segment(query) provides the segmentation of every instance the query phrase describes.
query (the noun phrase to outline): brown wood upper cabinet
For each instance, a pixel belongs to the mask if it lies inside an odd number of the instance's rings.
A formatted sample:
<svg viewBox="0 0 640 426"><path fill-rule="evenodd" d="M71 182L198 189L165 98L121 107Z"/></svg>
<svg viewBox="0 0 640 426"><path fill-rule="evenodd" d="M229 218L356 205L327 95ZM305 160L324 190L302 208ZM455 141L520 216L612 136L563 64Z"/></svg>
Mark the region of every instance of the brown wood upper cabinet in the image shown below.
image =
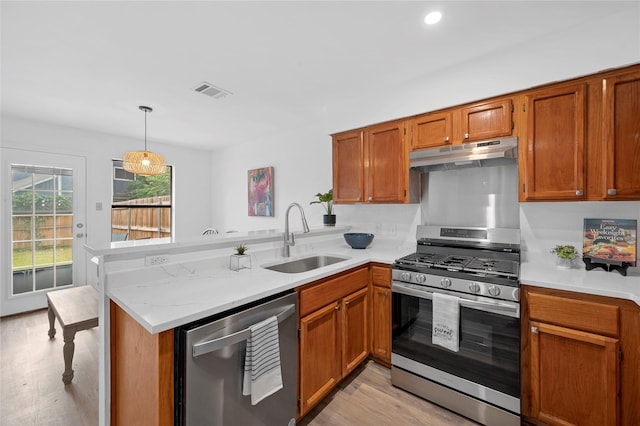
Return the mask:
<svg viewBox="0 0 640 426"><path fill-rule="evenodd" d="M334 203L399 203L414 202L418 199L411 199L409 188L409 179L408 154L405 139L405 121L399 121L374 125L361 130L341 133L333 135L333 177Z"/></svg>
<svg viewBox="0 0 640 426"><path fill-rule="evenodd" d="M363 201L364 187L364 148L363 133L360 129L355 131L350 131L334 135L332 143L333 149L333 178L334 202L339 203L354 203Z"/></svg>
<svg viewBox="0 0 640 426"><path fill-rule="evenodd" d="M640 71L636 71L602 79L603 101L602 111L603 117L602 141L603 147L603 191L605 199L640 199Z"/></svg>
<svg viewBox="0 0 640 426"><path fill-rule="evenodd" d="M422 149L442 146L451 144L453 140L452 129L452 112L440 112L424 114L413 119L411 124L412 130L412 150Z"/></svg>
<svg viewBox="0 0 640 426"><path fill-rule="evenodd" d="M586 101L584 84L575 84L530 92L525 97L525 105L526 123L525 138L519 142L524 149L520 149L521 156L520 161L524 161L524 179L521 175L521 201L540 200L579 200L585 198L585 147Z"/></svg>
<svg viewBox="0 0 640 426"><path fill-rule="evenodd" d="M462 107L424 114L415 117L410 121L411 137L411 150L415 150L459 144L504 136L512 136L515 124L513 118L513 98L509 97L475 103Z"/></svg>
<svg viewBox="0 0 640 426"><path fill-rule="evenodd" d="M505 99L474 104L461 109L461 130L463 142L469 142L504 136L510 136L514 127L514 123L512 118L513 110L513 104L510 98Z"/></svg>
<svg viewBox="0 0 640 426"><path fill-rule="evenodd" d="M406 203L419 201L419 178L414 178L415 170L409 168L408 151L449 146L507 136L518 136L519 201L640 200L640 81L640 64L507 94L494 98L431 112L333 135L333 163L334 201L338 203Z"/></svg>
<svg viewBox="0 0 640 426"><path fill-rule="evenodd" d="M400 121L373 126L365 130L365 192L366 202L388 203L395 202L400 203L404 202L408 192L406 186L408 170L408 163L404 140L405 127L404 122Z"/></svg>

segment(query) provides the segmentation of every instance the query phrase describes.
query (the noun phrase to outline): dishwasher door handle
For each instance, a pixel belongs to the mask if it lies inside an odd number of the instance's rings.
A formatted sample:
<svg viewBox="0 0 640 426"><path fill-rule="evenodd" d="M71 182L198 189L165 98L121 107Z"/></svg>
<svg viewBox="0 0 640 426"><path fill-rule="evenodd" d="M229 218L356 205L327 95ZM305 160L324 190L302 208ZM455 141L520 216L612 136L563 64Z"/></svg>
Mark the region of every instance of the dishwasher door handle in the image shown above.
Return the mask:
<svg viewBox="0 0 640 426"><path fill-rule="evenodd" d="M212 352L216 351L247 339L250 335L250 326L240 331L218 338L195 344L192 347L192 357L196 358L197 357ZM280 323L292 315L296 310L296 304L290 304L282 311L276 315L277 322Z"/></svg>

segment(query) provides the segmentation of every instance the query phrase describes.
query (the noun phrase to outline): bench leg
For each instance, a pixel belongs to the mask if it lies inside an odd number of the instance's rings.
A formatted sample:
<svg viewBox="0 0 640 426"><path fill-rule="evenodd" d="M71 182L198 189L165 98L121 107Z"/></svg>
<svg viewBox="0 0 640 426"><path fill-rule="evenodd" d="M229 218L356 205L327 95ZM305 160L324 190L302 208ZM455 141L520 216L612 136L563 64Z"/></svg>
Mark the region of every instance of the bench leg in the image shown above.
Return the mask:
<svg viewBox="0 0 640 426"><path fill-rule="evenodd" d="M66 384L64 385L70 384L74 376L74 372L72 368L72 363L74 354L75 346L74 340L76 332L75 328L65 329L64 327L63 332L64 341L63 352L64 362L65 366L65 370L62 376L62 381Z"/></svg>
<svg viewBox="0 0 640 426"><path fill-rule="evenodd" d="M55 321L55 315L53 310L50 304L48 302L48 316L50 328L49 327L48 334L50 339L53 339L56 333L54 321Z"/></svg>

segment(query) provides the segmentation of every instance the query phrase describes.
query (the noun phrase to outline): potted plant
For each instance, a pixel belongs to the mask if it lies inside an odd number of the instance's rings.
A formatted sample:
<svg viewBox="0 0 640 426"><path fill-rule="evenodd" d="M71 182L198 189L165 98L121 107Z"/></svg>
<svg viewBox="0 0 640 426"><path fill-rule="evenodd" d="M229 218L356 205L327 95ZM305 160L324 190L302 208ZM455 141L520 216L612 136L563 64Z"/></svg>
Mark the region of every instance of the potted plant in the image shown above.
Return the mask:
<svg viewBox="0 0 640 426"><path fill-rule="evenodd" d="M573 260L580 254L573 245L556 245L551 251L551 253L555 254L558 267L563 268L572 268Z"/></svg>
<svg viewBox="0 0 640 426"><path fill-rule="evenodd" d="M320 204L325 208L326 213L323 217L323 224L327 226L335 226L336 222L336 217L333 213L333 190L329 189L327 193L318 193L315 195L318 199L318 200L310 202L310 204Z"/></svg>
<svg viewBox="0 0 640 426"><path fill-rule="evenodd" d="M249 249L246 245L242 244L241 245L234 247L235 253L230 256L230 269L237 271L241 269L245 269L251 268L251 257L245 252Z"/></svg>

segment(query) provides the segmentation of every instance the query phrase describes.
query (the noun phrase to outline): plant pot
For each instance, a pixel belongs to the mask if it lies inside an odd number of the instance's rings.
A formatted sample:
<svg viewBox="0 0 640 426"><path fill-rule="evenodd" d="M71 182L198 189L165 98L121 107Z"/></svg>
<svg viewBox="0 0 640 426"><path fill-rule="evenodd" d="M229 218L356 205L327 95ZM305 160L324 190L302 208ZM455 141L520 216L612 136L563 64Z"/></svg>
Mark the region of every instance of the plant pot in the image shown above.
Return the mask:
<svg viewBox="0 0 640 426"><path fill-rule="evenodd" d="M335 226L336 222L336 215L325 215L327 214L323 215L323 224L326 226Z"/></svg>
<svg viewBox="0 0 640 426"><path fill-rule="evenodd" d="M251 259L250 255L246 254L239 255L237 254L231 254L230 259L229 268L234 271L238 271L242 269L249 269L252 267L251 263Z"/></svg>
<svg viewBox="0 0 640 426"><path fill-rule="evenodd" d="M572 268L574 260L574 259L556 257L556 264L558 268L563 269L568 269Z"/></svg>

